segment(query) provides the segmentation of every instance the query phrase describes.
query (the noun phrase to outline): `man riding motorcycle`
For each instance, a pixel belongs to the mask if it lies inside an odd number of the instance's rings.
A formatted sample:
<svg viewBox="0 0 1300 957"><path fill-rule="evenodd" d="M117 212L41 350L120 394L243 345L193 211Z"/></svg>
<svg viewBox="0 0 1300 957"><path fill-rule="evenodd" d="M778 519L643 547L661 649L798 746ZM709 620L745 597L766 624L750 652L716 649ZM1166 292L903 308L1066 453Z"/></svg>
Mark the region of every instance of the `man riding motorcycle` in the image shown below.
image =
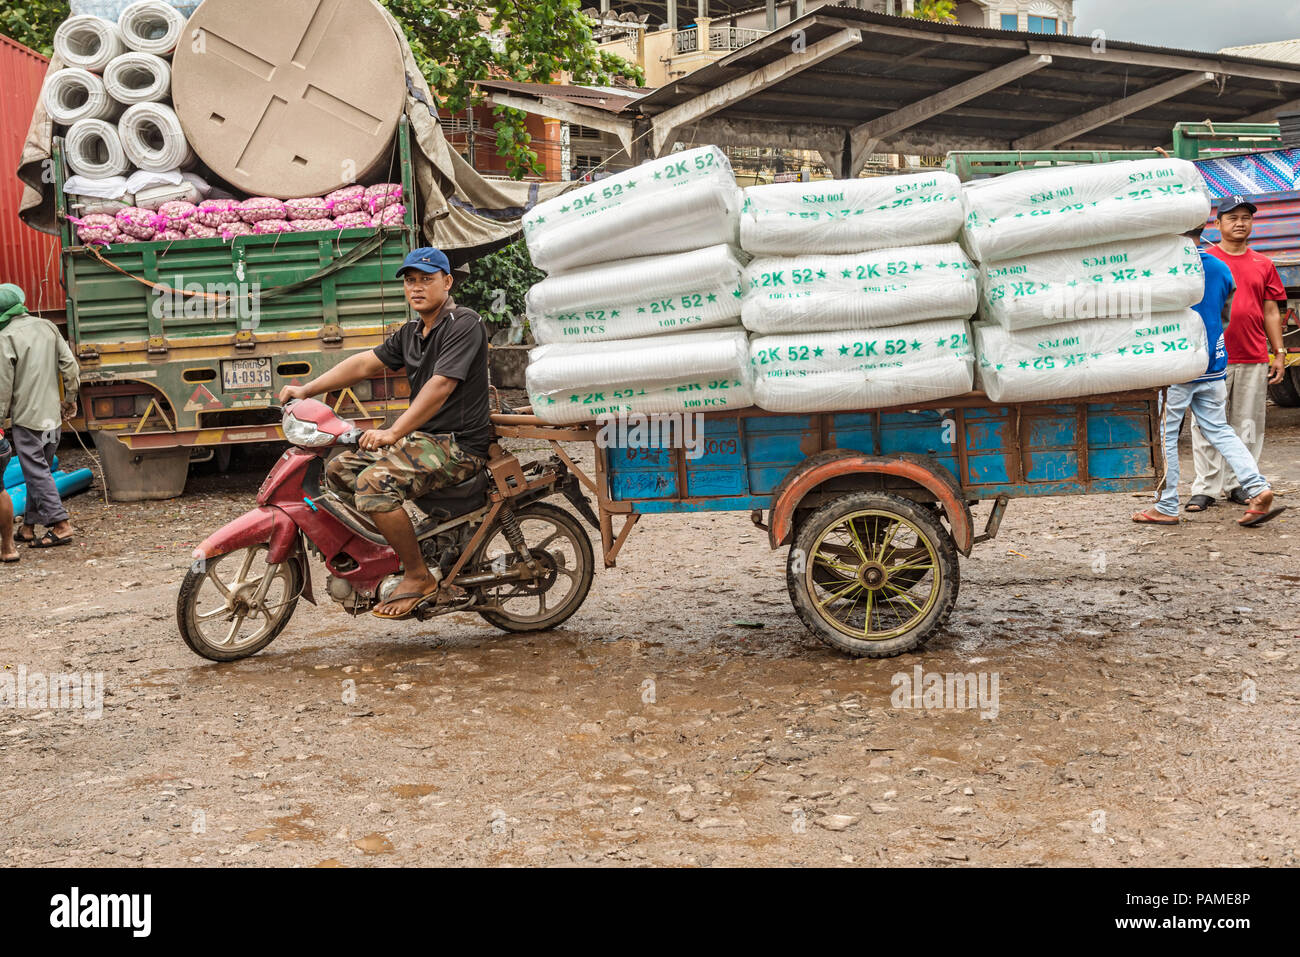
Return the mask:
<svg viewBox="0 0 1300 957"><path fill-rule="evenodd" d="M328 487L368 516L399 556L405 574L390 598L372 611L377 617L394 620L409 618L420 604L434 597L441 582L428 570L403 503L466 480L485 467L491 436L488 367L488 338L484 322L474 310L456 305L450 295L453 280L449 260L439 249L427 247L409 253L397 274L403 281L405 297L417 316L372 351L356 354L305 385L287 385L280 393L281 403L343 389L389 370L406 372L412 397L408 409L387 429L367 430L360 438L357 450L344 452L331 459L326 468Z"/></svg>

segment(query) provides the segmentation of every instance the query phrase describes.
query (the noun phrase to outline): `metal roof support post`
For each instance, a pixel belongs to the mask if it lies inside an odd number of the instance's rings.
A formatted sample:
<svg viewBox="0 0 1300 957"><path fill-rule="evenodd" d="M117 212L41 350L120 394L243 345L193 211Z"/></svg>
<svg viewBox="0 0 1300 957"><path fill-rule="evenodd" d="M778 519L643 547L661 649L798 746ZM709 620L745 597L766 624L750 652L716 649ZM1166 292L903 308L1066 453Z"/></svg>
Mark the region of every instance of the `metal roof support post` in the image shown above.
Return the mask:
<svg viewBox="0 0 1300 957"><path fill-rule="evenodd" d="M708 4L708 0L697 0L697 18L707 18L709 15Z"/></svg>
<svg viewBox="0 0 1300 957"><path fill-rule="evenodd" d="M777 26L776 9L776 0L766 0L766 28L770 31L775 30Z"/></svg>
<svg viewBox="0 0 1300 957"><path fill-rule="evenodd" d="M1052 56L1031 54L1015 60L858 126L851 131L852 155L851 176L856 176L865 163L870 151L878 142L957 106L1007 84L1027 74L1046 67L1052 63Z"/></svg>
<svg viewBox="0 0 1300 957"><path fill-rule="evenodd" d="M679 129L735 104L861 42L862 34L858 29L850 28L838 31L795 53L789 54L748 73L692 98L653 117L653 152L655 156L663 155L675 142Z"/></svg>
<svg viewBox="0 0 1300 957"><path fill-rule="evenodd" d="M678 19L677 0L666 0L666 5L669 31L675 33L678 29Z"/></svg>
<svg viewBox="0 0 1300 957"><path fill-rule="evenodd" d="M610 13L610 0L600 0L599 9L602 15Z"/></svg>
<svg viewBox="0 0 1300 957"><path fill-rule="evenodd" d="M1017 139L1010 144L1014 150L1039 150L1053 148L1090 131L1169 99L1196 87L1217 79L1217 75L1211 72L1190 72L1182 75L1106 105Z"/></svg>

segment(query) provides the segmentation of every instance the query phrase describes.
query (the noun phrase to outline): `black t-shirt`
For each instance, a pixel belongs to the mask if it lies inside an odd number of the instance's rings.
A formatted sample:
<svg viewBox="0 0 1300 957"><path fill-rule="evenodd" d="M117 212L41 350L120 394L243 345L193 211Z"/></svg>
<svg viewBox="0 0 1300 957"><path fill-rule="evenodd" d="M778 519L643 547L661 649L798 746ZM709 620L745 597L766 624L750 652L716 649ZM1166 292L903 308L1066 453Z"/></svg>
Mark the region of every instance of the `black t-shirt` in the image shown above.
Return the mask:
<svg viewBox="0 0 1300 957"><path fill-rule="evenodd" d="M405 371L409 381L412 401L435 375L441 375L459 382L437 413L417 429L427 433L454 433L460 449L470 454L486 458L491 437L488 368L488 338L484 322L473 309L457 306L449 296L432 331L425 337L423 322L417 317L403 326L373 351L388 369Z"/></svg>

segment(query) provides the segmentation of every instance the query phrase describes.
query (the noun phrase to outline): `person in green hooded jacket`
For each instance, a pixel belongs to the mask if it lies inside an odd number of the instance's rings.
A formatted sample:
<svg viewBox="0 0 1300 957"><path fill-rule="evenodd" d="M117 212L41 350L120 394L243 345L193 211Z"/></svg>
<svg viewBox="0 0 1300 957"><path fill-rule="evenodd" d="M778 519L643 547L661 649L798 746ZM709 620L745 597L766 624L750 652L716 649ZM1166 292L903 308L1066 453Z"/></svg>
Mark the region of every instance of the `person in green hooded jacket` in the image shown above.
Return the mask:
<svg viewBox="0 0 1300 957"><path fill-rule="evenodd" d="M75 416L79 374L78 362L57 327L47 319L26 312L25 295L20 286L0 283L0 423L12 419L7 437L18 457L27 489L27 505L19 540L34 548L70 544L74 534L52 476L52 464L61 433L61 421ZM36 528L43 525L45 532L37 537ZM64 398L60 400L60 381Z"/></svg>

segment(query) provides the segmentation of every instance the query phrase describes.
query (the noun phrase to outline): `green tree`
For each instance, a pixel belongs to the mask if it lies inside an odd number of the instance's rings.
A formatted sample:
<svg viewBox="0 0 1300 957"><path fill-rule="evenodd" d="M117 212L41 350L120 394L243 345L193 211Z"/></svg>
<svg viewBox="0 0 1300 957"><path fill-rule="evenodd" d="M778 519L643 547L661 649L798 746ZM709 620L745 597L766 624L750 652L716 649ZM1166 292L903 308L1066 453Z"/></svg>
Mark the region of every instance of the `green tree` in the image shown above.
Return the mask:
<svg viewBox="0 0 1300 957"><path fill-rule="evenodd" d="M527 82L550 82L562 73L569 73L575 82L606 84L622 79L644 85L644 71L618 56L600 49L592 37L592 21L581 12L581 0L380 0L403 25L417 62L443 106L455 113L480 100L474 92L474 81L492 77ZM0 31L48 56L57 25L70 14L66 0L20 0L0 10ZM497 107L496 112L497 151L505 158L510 174L516 178L544 172L525 125L526 113Z"/></svg>
<svg viewBox="0 0 1300 957"><path fill-rule="evenodd" d="M419 66L444 107L456 113L479 100L474 91L474 81L491 78L547 84L566 71L576 83L610 84L621 78L643 86L644 72L621 57L598 48L592 36L592 21L582 13L581 0L381 0L404 26ZM497 152L505 158L510 174L516 178L544 171L526 130L524 112L496 107Z"/></svg>
<svg viewBox="0 0 1300 957"><path fill-rule="evenodd" d="M53 36L59 24L70 15L68 0L21 0L16 3L11 3L0 9L0 33L5 35L47 56L51 55Z"/></svg>
<svg viewBox="0 0 1300 957"><path fill-rule="evenodd" d="M474 309L490 324L509 324L514 316L522 323L525 318L525 297L530 287L545 278L545 274L533 265L524 240L521 238L471 263L468 277L455 284L454 295L458 303Z"/></svg>
<svg viewBox="0 0 1300 957"><path fill-rule="evenodd" d="M919 19L923 19L937 22L954 23L958 22L955 12L955 0L917 0L912 12L906 15Z"/></svg>

